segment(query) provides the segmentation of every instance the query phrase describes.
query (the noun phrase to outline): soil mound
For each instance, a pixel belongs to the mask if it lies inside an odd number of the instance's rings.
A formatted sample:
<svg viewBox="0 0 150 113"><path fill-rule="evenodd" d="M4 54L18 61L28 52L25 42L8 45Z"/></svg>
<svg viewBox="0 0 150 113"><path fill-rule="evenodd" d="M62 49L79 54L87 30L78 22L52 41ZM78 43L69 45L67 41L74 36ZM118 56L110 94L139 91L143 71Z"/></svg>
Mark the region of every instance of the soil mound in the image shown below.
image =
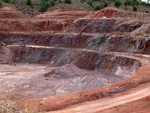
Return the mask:
<svg viewBox="0 0 150 113"><path fill-rule="evenodd" d="M149 17L150 15L150 14L137 12L133 12L125 11L112 7L107 7L109 8L106 8L102 10L99 11L92 16L92 18L102 18L106 17L107 18L119 18L117 17L124 18L140 18Z"/></svg>
<svg viewBox="0 0 150 113"><path fill-rule="evenodd" d="M18 11L17 11L14 9L10 7L2 7L4 8L0 8L0 19L7 18L12 19L25 18L26 16L22 13Z"/></svg>

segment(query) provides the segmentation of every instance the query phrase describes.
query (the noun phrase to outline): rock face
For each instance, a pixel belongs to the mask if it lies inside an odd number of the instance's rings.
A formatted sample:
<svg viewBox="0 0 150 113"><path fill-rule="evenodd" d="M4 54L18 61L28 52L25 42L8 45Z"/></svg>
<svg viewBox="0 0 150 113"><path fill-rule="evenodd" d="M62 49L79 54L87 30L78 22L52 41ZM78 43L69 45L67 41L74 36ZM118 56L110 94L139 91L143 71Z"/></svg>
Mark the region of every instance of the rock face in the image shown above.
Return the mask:
<svg viewBox="0 0 150 113"><path fill-rule="evenodd" d="M10 97L10 100L15 103L20 107L28 105L28 107L45 110L54 110L67 107L71 105L102 98L112 95L120 95L128 93L132 93L131 89L139 85L150 81L149 76L150 75L149 68L150 47L149 26L150 22L149 18L149 14L145 14L123 11L113 8L107 8L97 12L87 12L80 9L61 9L50 11L32 18L10 8L1 8L0 11L0 67L0 83L1 81L0 89L1 99L4 96ZM146 15L148 17L143 19ZM129 99L135 99L130 97L129 97ZM97 103L98 107L99 103ZM89 113L95 112L93 111Z"/></svg>

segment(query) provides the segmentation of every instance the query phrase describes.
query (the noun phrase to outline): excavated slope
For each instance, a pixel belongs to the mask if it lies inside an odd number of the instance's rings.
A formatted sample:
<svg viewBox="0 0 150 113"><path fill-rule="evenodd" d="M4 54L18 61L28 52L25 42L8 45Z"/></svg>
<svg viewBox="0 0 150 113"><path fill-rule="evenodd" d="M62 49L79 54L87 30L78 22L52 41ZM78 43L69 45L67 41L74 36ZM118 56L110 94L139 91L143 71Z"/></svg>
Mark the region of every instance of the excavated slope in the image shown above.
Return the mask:
<svg viewBox="0 0 150 113"><path fill-rule="evenodd" d="M0 40L1 44L0 51L0 81L1 83L0 88L1 100L9 96L8 100L19 107L25 107L27 106L31 108L40 109L48 111L66 108L64 111L55 111L58 112L72 112L70 111L79 112L100 112L103 110L117 110L112 107L116 106L125 105L131 102L140 100L149 96L148 87L150 79L149 78L149 67L150 59L148 54L150 54L149 33L149 24L150 22L148 18L143 18L149 14L147 14L124 12L113 8L108 8L95 13L93 17L91 12L75 9L62 9L50 11L33 18L29 18L14 10L9 8L3 8L0 12L1 17L0 20ZM104 102L104 103L100 104L102 97ZM142 90L145 94L141 95ZM114 100L114 104L110 102ZM76 106L69 107L74 104ZM107 18L101 18L105 16ZM91 103L85 103L91 101ZM129 94L126 96L122 95ZM128 18L133 18L132 20ZM116 101L118 99L121 101ZM147 103L145 105L146 108Z"/></svg>

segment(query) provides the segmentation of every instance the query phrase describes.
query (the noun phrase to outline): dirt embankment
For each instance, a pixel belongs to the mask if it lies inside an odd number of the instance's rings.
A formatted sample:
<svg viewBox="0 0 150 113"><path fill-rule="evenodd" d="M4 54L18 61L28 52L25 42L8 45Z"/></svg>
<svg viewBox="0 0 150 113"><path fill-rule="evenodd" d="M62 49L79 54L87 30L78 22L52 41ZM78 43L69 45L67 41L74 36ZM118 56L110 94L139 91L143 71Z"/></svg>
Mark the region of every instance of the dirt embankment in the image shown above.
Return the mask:
<svg viewBox="0 0 150 113"><path fill-rule="evenodd" d="M107 7L109 8L106 8L102 10L96 12L92 17L93 18L132 18L130 19L137 18L141 18L150 17L150 14L137 12L133 12L125 11L112 7Z"/></svg>
<svg viewBox="0 0 150 113"><path fill-rule="evenodd" d="M92 14L83 10L77 9L61 9L50 11L32 18L25 15L13 9L6 7L7 8L2 8L0 12L1 17L0 22L0 31L3 32L47 32L51 33L58 32L64 33L68 32L77 33L103 33L122 32L131 32L139 28L143 25L144 25L150 22L149 21L137 19L142 16L137 17L135 16L134 19L124 18L126 16L122 16L122 18L116 18L119 13L121 11L114 8L107 8L95 14L95 15L99 15L105 16L109 15L111 17L112 15L112 18L101 18L101 16L91 16ZM131 13L131 15L140 15L139 13ZM127 14L127 16L129 12L123 12L120 14ZM149 33L146 29L144 33ZM149 16L145 14L147 17ZM94 18L98 17L97 18L97 19ZM111 13L114 12L116 13Z"/></svg>

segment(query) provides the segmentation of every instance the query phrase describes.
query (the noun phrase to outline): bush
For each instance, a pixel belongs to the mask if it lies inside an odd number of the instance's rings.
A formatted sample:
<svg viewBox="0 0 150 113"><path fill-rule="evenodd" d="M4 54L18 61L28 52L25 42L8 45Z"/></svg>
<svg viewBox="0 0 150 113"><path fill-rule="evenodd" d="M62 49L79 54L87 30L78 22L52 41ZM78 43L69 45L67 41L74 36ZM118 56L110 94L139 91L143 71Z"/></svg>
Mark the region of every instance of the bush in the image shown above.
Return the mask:
<svg viewBox="0 0 150 113"><path fill-rule="evenodd" d="M124 5L125 6L129 5L128 4L128 1L126 0L125 0Z"/></svg>
<svg viewBox="0 0 150 113"><path fill-rule="evenodd" d="M132 2L132 6L136 5L134 4L136 3Z"/></svg>
<svg viewBox="0 0 150 113"><path fill-rule="evenodd" d="M0 8L2 6L2 2L0 0Z"/></svg>
<svg viewBox="0 0 150 113"><path fill-rule="evenodd" d="M13 0L12 3L15 4L16 2L16 0Z"/></svg>
<svg viewBox="0 0 150 113"><path fill-rule="evenodd" d="M136 4L139 5L139 1L136 1Z"/></svg>
<svg viewBox="0 0 150 113"><path fill-rule="evenodd" d="M100 10L100 6L96 6L95 9L96 10Z"/></svg>
<svg viewBox="0 0 150 113"><path fill-rule="evenodd" d="M128 10L127 6L126 5L125 10Z"/></svg>
<svg viewBox="0 0 150 113"><path fill-rule="evenodd" d="M145 13L150 13L147 11L145 11Z"/></svg>
<svg viewBox="0 0 150 113"><path fill-rule="evenodd" d="M49 5L46 1L47 0L42 0L41 5L40 11L43 12L45 12L47 9Z"/></svg>
<svg viewBox="0 0 150 113"><path fill-rule="evenodd" d="M58 1L61 2L61 0Z"/></svg>
<svg viewBox="0 0 150 113"><path fill-rule="evenodd" d="M88 0L88 2L86 3L90 4L88 5L92 7L92 1Z"/></svg>
<svg viewBox="0 0 150 113"><path fill-rule="evenodd" d="M124 6L131 5L132 1L130 0L125 0L124 5Z"/></svg>
<svg viewBox="0 0 150 113"><path fill-rule="evenodd" d="M133 11L137 11L137 7L133 7Z"/></svg>
<svg viewBox="0 0 150 113"><path fill-rule="evenodd" d="M104 7L103 3L101 6L101 9L105 8Z"/></svg>
<svg viewBox="0 0 150 113"><path fill-rule="evenodd" d="M114 6L115 5L118 9L122 4L121 0L115 0Z"/></svg>
<svg viewBox="0 0 150 113"><path fill-rule="evenodd" d="M79 35L82 35L82 32L80 32Z"/></svg>
<svg viewBox="0 0 150 113"><path fill-rule="evenodd" d="M107 7L108 5L108 3L106 1L104 4L104 7Z"/></svg>
<svg viewBox="0 0 150 113"><path fill-rule="evenodd" d="M31 0L27 0L27 5L31 5L32 3L32 1Z"/></svg>
<svg viewBox="0 0 150 113"><path fill-rule="evenodd" d="M10 3L10 0L4 0L4 2L9 3Z"/></svg>
<svg viewBox="0 0 150 113"><path fill-rule="evenodd" d="M145 2L141 2L140 5L145 6L146 6L146 3Z"/></svg>
<svg viewBox="0 0 150 113"><path fill-rule="evenodd" d="M67 3L71 4L73 2L70 0L65 0L65 3Z"/></svg>
<svg viewBox="0 0 150 113"><path fill-rule="evenodd" d="M50 6L54 6L55 4L55 0L51 0L50 2Z"/></svg>

